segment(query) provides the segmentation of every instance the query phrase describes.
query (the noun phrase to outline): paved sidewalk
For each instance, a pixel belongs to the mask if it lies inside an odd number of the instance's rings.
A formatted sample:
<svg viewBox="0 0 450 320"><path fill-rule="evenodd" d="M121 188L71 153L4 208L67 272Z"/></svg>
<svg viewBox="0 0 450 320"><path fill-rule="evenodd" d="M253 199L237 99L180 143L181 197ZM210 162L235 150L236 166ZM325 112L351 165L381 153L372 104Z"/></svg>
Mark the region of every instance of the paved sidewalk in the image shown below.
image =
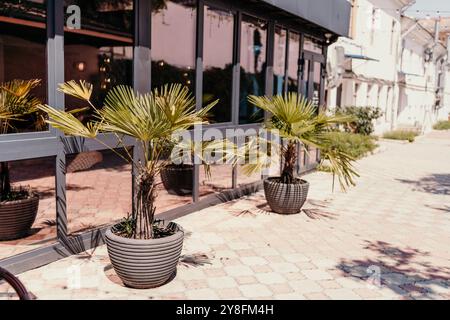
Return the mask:
<svg viewBox="0 0 450 320"><path fill-rule="evenodd" d="M304 177L312 184L309 199L303 214L284 216L268 212L263 193L194 213L177 220L187 231L183 255L176 278L165 286L150 290L136 290L123 287L111 267L105 247L101 247L92 252L68 258L20 275L20 279L39 299L412 299L450 299L450 132L433 132L411 144L401 144L393 142L383 142L384 151L361 160L357 165L361 175L357 186L346 193L331 192L331 177L324 173L314 173ZM0 285L0 298L9 298L12 291L4 285Z"/></svg>

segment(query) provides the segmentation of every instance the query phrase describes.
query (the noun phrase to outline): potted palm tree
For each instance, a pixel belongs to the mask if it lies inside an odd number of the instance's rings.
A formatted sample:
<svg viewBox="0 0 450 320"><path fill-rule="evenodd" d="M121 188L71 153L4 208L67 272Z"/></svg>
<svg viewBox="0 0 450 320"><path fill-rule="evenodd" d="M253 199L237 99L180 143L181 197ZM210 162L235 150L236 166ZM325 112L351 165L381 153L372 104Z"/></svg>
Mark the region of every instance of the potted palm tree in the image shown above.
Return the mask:
<svg viewBox="0 0 450 320"><path fill-rule="evenodd" d="M264 126L267 131L277 135L282 139L283 143L272 148L276 153L281 155L282 161L282 169L280 177L270 177L264 181L264 187L265 195L269 205L274 212L282 214L290 214L299 213L306 200L309 189L309 183L295 175L295 170L299 146L308 152L307 146L320 149L322 158L330 163L330 169L334 176L338 177L342 188L355 184L353 178L358 175L352 165L353 158L338 149L332 147L329 132L336 124L349 121L348 117L342 116L328 116L323 113L317 114L314 104L305 98L293 93L289 93L283 96L279 95L272 97L249 96L249 102L269 113L269 117ZM271 165L270 159L274 159L273 154L272 157L259 157L260 161L252 164L248 164L244 167L246 174L251 174Z"/></svg>
<svg viewBox="0 0 450 320"><path fill-rule="evenodd" d="M183 229L174 222L155 221L156 177L170 162L165 155L165 148L177 131L189 129L193 126L206 123L205 116L217 101L210 104L200 111L195 111L195 101L187 88L179 84L167 85L150 93L142 94L135 93L131 87L119 86L109 90L102 109L97 108L91 103L92 85L84 82L69 81L58 88L64 93L83 100L90 105L94 113L94 119L84 124L70 113L47 106L40 106L41 110L49 115L49 124L69 135L95 139L104 144L98 137L99 132L114 134L125 152L119 153L115 150L116 146L105 145L119 156L133 165L136 171L135 180L135 197L131 215L106 231L105 238L108 251L114 269L125 285L136 288L150 288L159 286L167 282L174 273L182 250L184 234ZM136 146L143 158L138 161L135 160L123 143L124 136L136 138Z"/></svg>
<svg viewBox="0 0 450 320"><path fill-rule="evenodd" d="M39 197L29 189L24 187L12 188L10 181L10 170L8 162L0 162L0 241L16 239L26 236L35 221L37 213L39 201ZM40 80L14 80L9 82L0 84L0 134L6 134L15 132L17 123L27 123L24 118L38 112L37 106L42 102L31 94L31 91L40 84ZM34 120L32 125L40 129L41 121Z"/></svg>

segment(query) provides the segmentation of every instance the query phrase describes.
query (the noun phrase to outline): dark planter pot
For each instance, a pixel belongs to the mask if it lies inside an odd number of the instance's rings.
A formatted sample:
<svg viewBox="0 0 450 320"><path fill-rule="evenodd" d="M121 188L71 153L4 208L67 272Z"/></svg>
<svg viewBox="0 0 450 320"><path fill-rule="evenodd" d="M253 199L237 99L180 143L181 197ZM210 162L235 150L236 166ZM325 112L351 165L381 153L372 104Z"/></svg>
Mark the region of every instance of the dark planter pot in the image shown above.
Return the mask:
<svg viewBox="0 0 450 320"><path fill-rule="evenodd" d="M278 182L278 178L267 178L264 182L265 197L271 209L275 212L281 214L294 214L299 213L307 198L309 187L309 182L299 179L302 183L294 184L286 184Z"/></svg>
<svg viewBox="0 0 450 320"><path fill-rule="evenodd" d="M175 274L177 265L179 261L183 245L184 233L182 228L177 225L177 232L170 236L162 238L145 240L133 239L124 238L116 235L109 229L106 231L105 236L108 253L112 264L115 271L125 285L132 288L143 289L154 288L162 285L168 282L171 277Z"/></svg>
<svg viewBox="0 0 450 320"><path fill-rule="evenodd" d="M36 194L24 200L9 201L0 202L0 241L12 240L22 238L28 234L36 218L39 202L39 198Z"/></svg>
<svg viewBox="0 0 450 320"><path fill-rule="evenodd" d="M193 186L193 165L169 165L161 170L161 178L164 186L167 191L171 194L182 196L192 194Z"/></svg>

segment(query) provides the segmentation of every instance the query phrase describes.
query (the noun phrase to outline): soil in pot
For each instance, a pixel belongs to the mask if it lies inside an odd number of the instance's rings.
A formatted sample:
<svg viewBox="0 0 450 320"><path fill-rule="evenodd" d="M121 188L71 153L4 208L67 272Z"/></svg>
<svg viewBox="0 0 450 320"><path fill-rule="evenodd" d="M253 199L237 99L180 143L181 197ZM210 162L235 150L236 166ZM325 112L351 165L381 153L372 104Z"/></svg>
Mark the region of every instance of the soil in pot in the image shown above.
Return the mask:
<svg viewBox="0 0 450 320"><path fill-rule="evenodd" d="M307 198L309 187L309 183L306 181L301 179L297 179L297 183L289 184L281 183L280 178L269 178L264 181L264 190L266 199L272 211L281 214L295 214L300 212Z"/></svg>
<svg viewBox="0 0 450 320"><path fill-rule="evenodd" d="M168 223L159 223L160 230L170 230L170 232L155 232L156 238L146 240L127 238L117 233L113 227L106 231L105 236L108 253L113 267L116 273L125 285L132 288L145 289L158 287L168 282L174 276L180 257L183 245L184 233L183 229L178 225L172 222Z"/></svg>
<svg viewBox="0 0 450 320"><path fill-rule="evenodd" d="M5 201L0 202L0 241L4 241L18 239L27 236L36 218L39 202L39 198L36 194L30 193L27 191L20 190L16 191L12 191Z"/></svg>
<svg viewBox="0 0 450 320"><path fill-rule="evenodd" d="M167 166L161 170L161 178L164 186L167 191L171 194L182 196L192 194L193 186L193 165L181 164L183 165L171 165Z"/></svg>

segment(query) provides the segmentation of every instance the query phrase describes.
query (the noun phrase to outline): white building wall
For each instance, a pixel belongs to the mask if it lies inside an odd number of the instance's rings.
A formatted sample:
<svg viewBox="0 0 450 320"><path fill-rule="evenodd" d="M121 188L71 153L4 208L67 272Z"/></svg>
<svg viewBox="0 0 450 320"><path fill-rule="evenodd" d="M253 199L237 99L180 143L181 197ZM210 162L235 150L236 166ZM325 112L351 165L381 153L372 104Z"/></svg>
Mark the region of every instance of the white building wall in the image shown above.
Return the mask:
<svg viewBox="0 0 450 320"><path fill-rule="evenodd" d="M333 108L337 103L337 87L342 84L342 93L341 106L347 106L351 105L380 107L384 113L383 117L376 121L376 134L381 134L386 131L398 128L406 128L419 127L424 132L431 130L436 121L449 118L450 106L450 75L447 66L445 80L446 78L442 107L436 108L437 75L441 67L438 61L443 58L447 60L444 47L439 43L434 49L434 59L430 62L426 63L424 59L425 49L434 43L434 36L421 27L412 28L410 33L402 34L409 25L414 25L415 21L401 16L399 10L407 1L403 0L357 0L354 9L354 18L353 39L341 38L329 48L329 66L331 77L329 92L328 107ZM365 56L378 61L369 61L361 59L344 59L336 53L340 47L344 48L346 54Z"/></svg>

